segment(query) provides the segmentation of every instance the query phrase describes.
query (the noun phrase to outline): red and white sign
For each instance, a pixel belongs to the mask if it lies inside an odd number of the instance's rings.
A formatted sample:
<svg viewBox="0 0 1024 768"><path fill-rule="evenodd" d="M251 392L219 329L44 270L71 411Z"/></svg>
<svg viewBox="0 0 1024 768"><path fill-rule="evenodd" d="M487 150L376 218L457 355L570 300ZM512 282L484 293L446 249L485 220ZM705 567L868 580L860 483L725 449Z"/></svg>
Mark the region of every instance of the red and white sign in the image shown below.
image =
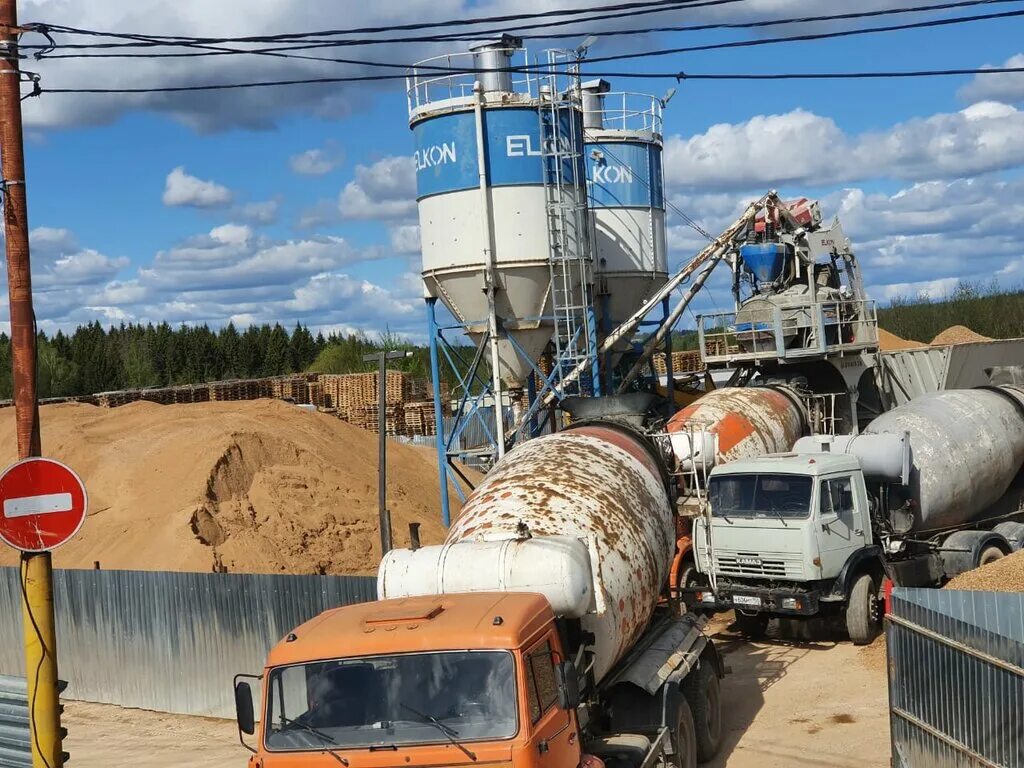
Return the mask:
<svg viewBox="0 0 1024 768"><path fill-rule="evenodd" d="M11 465L0 476L0 540L17 549L27 552L50 551L65 543L77 533L85 520L88 503L84 484L75 472L58 461L42 458L30 458Z"/></svg>

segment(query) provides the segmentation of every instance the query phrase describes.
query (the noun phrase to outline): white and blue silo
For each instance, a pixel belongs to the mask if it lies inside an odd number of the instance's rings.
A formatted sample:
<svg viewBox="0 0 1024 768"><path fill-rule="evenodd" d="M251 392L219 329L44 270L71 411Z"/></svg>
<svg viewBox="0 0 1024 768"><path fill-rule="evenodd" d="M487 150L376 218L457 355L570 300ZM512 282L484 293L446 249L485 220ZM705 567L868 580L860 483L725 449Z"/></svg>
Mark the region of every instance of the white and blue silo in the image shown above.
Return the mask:
<svg viewBox="0 0 1024 768"><path fill-rule="evenodd" d="M582 85L585 145L592 224L591 235L595 277L595 305L603 330L607 332L632 315L650 293L667 281L667 257L664 183L662 153L663 147L662 101L652 96L623 92L612 92L606 80L592 80Z"/></svg>
<svg viewBox="0 0 1024 768"><path fill-rule="evenodd" d="M549 55L543 75L529 69L521 41L507 36L461 53L417 63L409 77L409 116L414 137L423 280L428 309L434 381L438 382L440 365L446 361L462 380L453 423L442 423L439 386L434 385L438 419L438 448L443 488L450 457L470 447L487 461L501 456L517 435L507 433L524 414L536 416L538 372L563 369L595 355L596 329L591 298L591 254L579 81L572 66ZM440 300L455 322L437 311ZM476 350L464 348L466 334Z"/></svg>

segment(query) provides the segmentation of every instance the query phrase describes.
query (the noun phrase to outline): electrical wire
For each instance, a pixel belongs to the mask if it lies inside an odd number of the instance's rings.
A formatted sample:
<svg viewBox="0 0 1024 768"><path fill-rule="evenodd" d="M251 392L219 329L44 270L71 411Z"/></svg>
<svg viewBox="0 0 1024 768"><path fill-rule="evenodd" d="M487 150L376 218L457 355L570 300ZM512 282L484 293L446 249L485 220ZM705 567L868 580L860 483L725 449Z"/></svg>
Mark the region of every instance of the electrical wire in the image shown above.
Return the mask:
<svg viewBox="0 0 1024 768"><path fill-rule="evenodd" d="M727 29L753 29L777 26L863 19L902 14L951 10L982 5L1016 3L1022 0L961 0L954 2L838 14L795 17L747 22L715 23L697 25L648 27L622 30L603 30L597 29L545 34L525 33L519 35L527 39L554 39L595 35L602 37L674 32L694 32ZM460 32L443 35L344 40L308 40L300 45L279 46L274 48L195 50L166 53L84 53L46 54L45 58L59 59L72 58L185 58L244 54L259 55L278 53L294 58L291 54L296 51L348 46L367 46L381 44L451 42L467 42L479 39L479 35ZM61 44L61 49L78 50L162 46L194 47L191 41L184 38L175 43L163 43L147 38L145 42L92 44ZM606 14L574 22L601 21L622 17L669 10L660 8L617 14ZM528 28L543 28L564 26L564 21L513 27L492 32L496 34L504 34ZM21 45L22 50L54 50L52 45ZM720 3L724 0L712 0L690 4L685 9ZM331 61L325 57L308 57L312 60Z"/></svg>
<svg viewBox="0 0 1024 768"><path fill-rule="evenodd" d="M974 22L1011 18L1024 16L1024 9L995 13L939 19L876 27L806 34L790 36L739 41L656 50L591 58L586 61L590 64L636 59L674 54L759 46L781 43L823 40L880 33L939 27Z"/></svg>
<svg viewBox="0 0 1024 768"><path fill-rule="evenodd" d="M519 32L526 29L560 27L570 22L562 21L519 25L506 28L472 32L463 32L405 37L341 39L326 40L301 38L277 41L279 45L273 48L244 50L248 53L282 50L294 51L333 47L402 43L466 42ZM228 39L207 41L200 38L181 37L176 39L167 39L155 36L133 34L121 36L134 42L102 43L68 43L59 47L71 50L81 50L150 47L194 47L199 44L211 45L235 41ZM737 3L745 0L677 0L672 6L634 10L618 13L600 13L588 18L572 20L572 24L578 24L675 11ZM41 24L28 24L21 27L38 32L48 31L103 36L107 33ZM154 57L206 56L230 54L235 51L225 49L206 52L192 52L172 54L154 54ZM23 50L48 49L48 45L22 45ZM116 57L116 54L95 54L96 57ZM70 53L48 58L71 58ZM993 2L1011 2L1019 0L985 0ZM517 34L521 37L532 37L532 35ZM310 32L314 36L326 33ZM575 33L565 33L569 38Z"/></svg>
<svg viewBox="0 0 1024 768"><path fill-rule="evenodd" d="M954 25L971 22L1020 17L1024 16L1024 9L995 13L915 22L862 29L845 30L780 37L717 43L658 50L619 54L587 59L587 64L613 62L673 54L762 46L782 43L811 41L889 32ZM339 58L314 57L277 52L269 52L264 55L286 58L294 58L367 67L435 72L439 74L472 74L484 72L500 72L544 74L554 74L546 64L484 69L470 68L456 68L426 64L419 64L414 67L407 64ZM640 74L626 75L616 72L615 77L640 77ZM320 78L317 82L331 82L331 78ZM359 80L333 80L333 82L356 82ZM197 87L206 90L218 90L223 88ZM239 50L230 50L234 53L244 53ZM293 82L285 82L281 84L296 84Z"/></svg>
<svg viewBox="0 0 1024 768"><path fill-rule="evenodd" d="M587 73L588 77L653 80L673 79L679 81L732 81L889 79L1003 74L1024 72L1024 67L977 67L939 70L830 72L746 73L702 73L672 72L646 73L626 72L607 72ZM191 85L124 88L58 88L40 87L40 94L147 94L215 91L240 89L329 84L352 82L374 82L405 79L405 75L370 74L372 75L304 78L284 80ZM452 70L452 74L472 74L473 70Z"/></svg>
<svg viewBox="0 0 1024 768"><path fill-rule="evenodd" d="M45 25L52 31L75 34L125 39L144 37L156 41L176 41L187 40L204 43L241 43L274 42L302 39L307 37L386 33L396 31L469 26L499 22L566 16L577 16L595 13L595 7L581 8L567 8L536 12L445 20L437 22L420 22L394 25L280 34L237 37L189 37L169 35L134 35L130 33L105 32L58 25ZM604 6L599 9L603 12L616 11L634 12L653 7L666 7L670 10L676 10L680 6L694 5L698 3L723 4L730 2L740 2L744 0L641 0Z"/></svg>

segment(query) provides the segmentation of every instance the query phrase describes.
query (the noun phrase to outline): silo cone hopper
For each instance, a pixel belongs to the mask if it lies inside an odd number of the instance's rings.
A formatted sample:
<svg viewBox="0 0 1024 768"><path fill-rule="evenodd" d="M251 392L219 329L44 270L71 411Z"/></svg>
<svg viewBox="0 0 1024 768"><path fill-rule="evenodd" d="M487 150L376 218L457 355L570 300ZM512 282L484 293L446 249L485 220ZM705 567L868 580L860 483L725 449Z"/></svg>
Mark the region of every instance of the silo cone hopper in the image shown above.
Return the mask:
<svg viewBox="0 0 1024 768"><path fill-rule="evenodd" d="M539 361L552 337L550 286L551 279L550 266L546 262L530 264L502 264L499 268L495 307L499 330L498 353L503 384L511 389L523 389L534 370L529 361ZM476 346L485 341L487 332L488 305L481 268L472 272L462 268L429 270L422 274L428 295L439 297L456 319L466 325L467 334Z"/></svg>

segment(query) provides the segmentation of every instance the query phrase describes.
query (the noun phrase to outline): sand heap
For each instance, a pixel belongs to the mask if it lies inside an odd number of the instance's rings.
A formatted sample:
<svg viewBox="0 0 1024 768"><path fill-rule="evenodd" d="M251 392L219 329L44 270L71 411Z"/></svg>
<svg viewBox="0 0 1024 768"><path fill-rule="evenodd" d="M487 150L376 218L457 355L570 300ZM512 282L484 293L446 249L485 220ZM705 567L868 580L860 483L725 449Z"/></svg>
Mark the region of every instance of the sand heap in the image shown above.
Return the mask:
<svg viewBox="0 0 1024 768"><path fill-rule="evenodd" d="M233 572L374 573L380 557L377 518L377 436L324 414L308 412L279 401L260 400L163 406L143 401L111 410L77 404L46 406L41 413L43 453L66 462L82 476L90 494L90 515L76 539L54 553L56 567L92 567L94 560L109 569L208 571L221 567ZM389 502L397 544L407 543L408 522L420 522L424 544L443 540L434 451L392 443L389 447ZM0 410L0 457L6 464L15 459L14 409ZM5 547L0 547L0 565L12 565L17 558Z"/></svg>
<svg viewBox="0 0 1024 768"><path fill-rule="evenodd" d="M944 588L957 590L1011 592L1024 592L1024 551L1020 551L1002 558L994 562L960 575L951 580Z"/></svg>
<svg viewBox="0 0 1024 768"><path fill-rule="evenodd" d="M879 327L878 335L879 341L879 346L882 351L890 351L926 347L927 345L921 342L901 338L892 333Z"/></svg>
<svg viewBox="0 0 1024 768"><path fill-rule="evenodd" d="M992 339L977 333L965 326L961 325L954 325L940 332L931 342L931 346L941 346L991 341Z"/></svg>

